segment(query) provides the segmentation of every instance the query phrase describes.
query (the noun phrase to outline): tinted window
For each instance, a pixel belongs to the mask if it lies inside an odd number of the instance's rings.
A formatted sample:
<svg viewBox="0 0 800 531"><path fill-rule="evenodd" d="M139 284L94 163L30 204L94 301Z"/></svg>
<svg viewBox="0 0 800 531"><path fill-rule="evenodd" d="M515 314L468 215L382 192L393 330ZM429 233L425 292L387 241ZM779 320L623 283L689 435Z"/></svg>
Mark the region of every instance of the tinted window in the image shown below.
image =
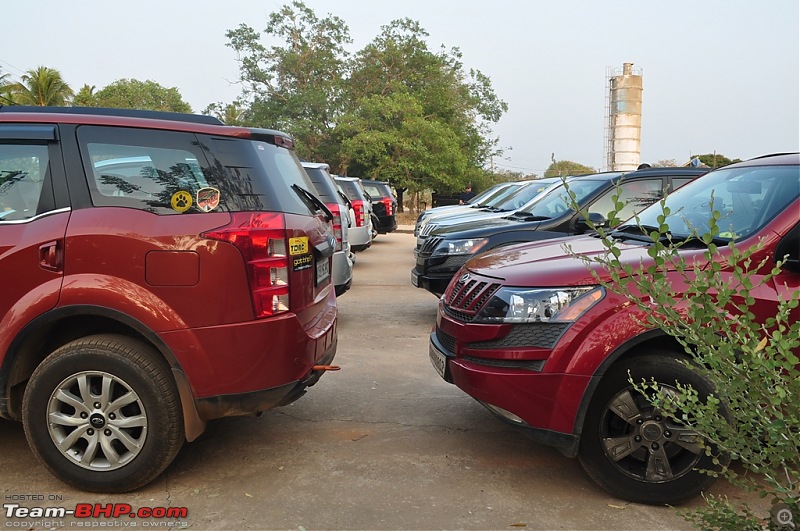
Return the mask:
<svg viewBox="0 0 800 531"><path fill-rule="evenodd" d="M338 195L332 178L328 172L324 167L305 167L305 170L314 186L316 193L324 202L329 203L339 202Z"/></svg>
<svg viewBox="0 0 800 531"><path fill-rule="evenodd" d="M134 208L162 215L219 211L254 211L271 210L307 214L315 209L303 196L290 188L294 183L310 191L314 188L292 152L265 142L221 137L196 136L190 133L124 128L81 126L78 131L92 203L97 206L116 206Z"/></svg>
<svg viewBox="0 0 800 531"><path fill-rule="evenodd" d="M0 221L22 220L31 218L38 213L40 200L49 169L49 160L48 149L47 145L24 145L0 144Z"/></svg>
<svg viewBox="0 0 800 531"><path fill-rule="evenodd" d="M622 180L619 186L607 192L596 201L587 209L591 212L598 213L611 220L610 214L614 209L614 196L618 194L618 200L625 206L616 214L616 221L612 219L612 225L628 219L658 201L662 196L662 179L640 179L629 181Z"/></svg>
<svg viewBox="0 0 800 531"><path fill-rule="evenodd" d="M571 200L566 188L562 185L551 190L543 197L525 210L535 216L545 218L552 218L557 217L571 210ZM575 195L575 201L580 205L590 196L602 188L609 185L609 181L579 180L576 180L568 182L569 192Z"/></svg>
<svg viewBox="0 0 800 531"><path fill-rule="evenodd" d="M704 234L708 229L708 222L714 210L722 214L718 222L720 232L719 237L729 239L740 239L752 235L800 196L800 168L796 166L758 166L716 170L680 188L666 197L666 205L672 213L665 220L674 235L684 237L691 235L694 229ZM659 226L658 218L662 213L659 204L640 213L641 225Z"/></svg>

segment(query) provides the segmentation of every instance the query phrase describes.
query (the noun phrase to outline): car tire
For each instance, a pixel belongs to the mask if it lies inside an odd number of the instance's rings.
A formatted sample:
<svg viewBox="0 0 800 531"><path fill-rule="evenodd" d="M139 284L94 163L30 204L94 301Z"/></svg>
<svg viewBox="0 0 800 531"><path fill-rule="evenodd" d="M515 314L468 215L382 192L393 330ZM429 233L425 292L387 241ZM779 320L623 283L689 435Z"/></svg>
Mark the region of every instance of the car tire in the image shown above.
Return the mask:
<svg viewBox="0 0 800 531"><path fill-rule="evenodd" d="M675 381L694 387L703 399L712 392L711 384L684 364L677 352L665 349L625 360L612 366L602 379L589 405L579 447L579 460L588 475L599 485L614 496L637 503L654 504L674 504L694 497L712 484L716 478L699 470L719 470L703 447L702 439L695 431L661 416L644 395L635 390L629 380L636 382L656 380L662 388L675 389ZM725 458L718 456L719 462L726 462Z"/></svg>
<svg viewBox="0 0 800 531"><path fill-rule="evenodd" d="M30 379L23 398L22 417L27 440L37 458L57 477L66 483L82 490L115 493L127 492L139 488L156 478L172 461L184 442L182 411L178 393L166 361L150 346L138 340L119 335L95 335L72 341L53 352L37 367Z"/></svg>

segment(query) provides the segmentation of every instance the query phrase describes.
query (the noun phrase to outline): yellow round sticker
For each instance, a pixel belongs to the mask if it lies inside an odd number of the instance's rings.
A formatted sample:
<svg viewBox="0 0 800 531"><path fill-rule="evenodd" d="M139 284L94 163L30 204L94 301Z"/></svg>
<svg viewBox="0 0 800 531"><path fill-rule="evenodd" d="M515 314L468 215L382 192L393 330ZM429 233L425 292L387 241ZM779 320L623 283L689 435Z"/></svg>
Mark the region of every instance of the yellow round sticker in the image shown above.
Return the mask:
<svg viewBox="0 0 800 531"><path fill-rule="evenodd" d="M171 198L171 206L176 212L182 213L188 210L192 206L193 200L192 196L189 192L181 190L173 194Z"/></svg>

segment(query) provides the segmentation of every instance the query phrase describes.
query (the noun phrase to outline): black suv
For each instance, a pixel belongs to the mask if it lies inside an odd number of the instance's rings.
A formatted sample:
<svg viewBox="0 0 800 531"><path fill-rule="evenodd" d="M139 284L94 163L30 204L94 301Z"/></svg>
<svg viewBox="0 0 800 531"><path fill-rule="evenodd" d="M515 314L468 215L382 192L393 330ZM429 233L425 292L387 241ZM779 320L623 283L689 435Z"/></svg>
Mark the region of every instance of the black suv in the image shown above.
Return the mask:
<svg viewBox="0 0 800 531"><path fill-rule="evenodd" d="M500 219L478 220L457 225L445 225L430 232L420 247L415 249L416 265L411 272L412 285L425 289L438 296L442 295L453 276L471 257L481 252L512 244L580 234L587 231L588 225L579 213L570 209L566 190L563 185L553 189L533 204ZM707 172L710 168L650 168L627 173L615 172L602 173L569 178L568 185L582 209L588 211L591 221L597 226L606 226L620 222L649 206L668 193ZM618 193L620 201L626 205L621 220L607 220L606 216L613 208L613 196Z"/></svg>
<svg viewBox="0 0 800 531"><path fill-rule="evenodd" d="M397 201L388 182L361 179L362 185L371 198L374 216L377 221L375 228L379 234L384 234L392 232L397 229L396 213L397 205Z"/></svg>
<svg viewBox="0 0 800 531"><path fill-rule="evenodd" d="M111 109L0 107L0 351L0 417L21 421L33 452L54 475L77 488L101 492L124 492L146 485L169 465L184 442L198 438L210 420L226 416L253 414L297 400L328 369L337 349L337 305L331 278L331 260L336 244L328 211L316 196L287 136L277 131L223 126L219 120L205 116Z"/></svg>

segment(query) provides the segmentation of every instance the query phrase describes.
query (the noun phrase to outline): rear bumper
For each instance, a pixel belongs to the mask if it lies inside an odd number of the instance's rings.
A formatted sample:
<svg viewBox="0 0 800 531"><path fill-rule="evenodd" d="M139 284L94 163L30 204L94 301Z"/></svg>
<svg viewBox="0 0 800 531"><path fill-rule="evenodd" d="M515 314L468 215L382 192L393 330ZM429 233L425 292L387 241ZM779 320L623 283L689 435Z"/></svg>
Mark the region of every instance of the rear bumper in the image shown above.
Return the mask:
<svg viewBox="0 0 800 531"><path fill-rule="evenodd" d="M397 225L396 216L384 217L376 216L379 222L376 227L375 227L378 233L383 234L389 233L394 231L397 229Z"/></svg>
<svg viewBox="0 0 800 531"><path fill-rule="evenodd" d="M313 386L326 371L321 369L315 370L311 369L302 379L285 384L278 387L245 393L208 397L196 400L195 404L200 418L204 421L229 416L249 415L292 403L303 395L308 387ZM334 359L338 341L334 341L322 358L318 361L317 365L329 365Z"/></svg>
<svg viewBox="0 0 800 531"><path fill-rule="evenodd" d="M345 290L352 284L353 264L349 257L349 249L336 252L333 256L332 267L332 281L336 289L337 295L339 294L340 288L346 286Z"/></svg>

